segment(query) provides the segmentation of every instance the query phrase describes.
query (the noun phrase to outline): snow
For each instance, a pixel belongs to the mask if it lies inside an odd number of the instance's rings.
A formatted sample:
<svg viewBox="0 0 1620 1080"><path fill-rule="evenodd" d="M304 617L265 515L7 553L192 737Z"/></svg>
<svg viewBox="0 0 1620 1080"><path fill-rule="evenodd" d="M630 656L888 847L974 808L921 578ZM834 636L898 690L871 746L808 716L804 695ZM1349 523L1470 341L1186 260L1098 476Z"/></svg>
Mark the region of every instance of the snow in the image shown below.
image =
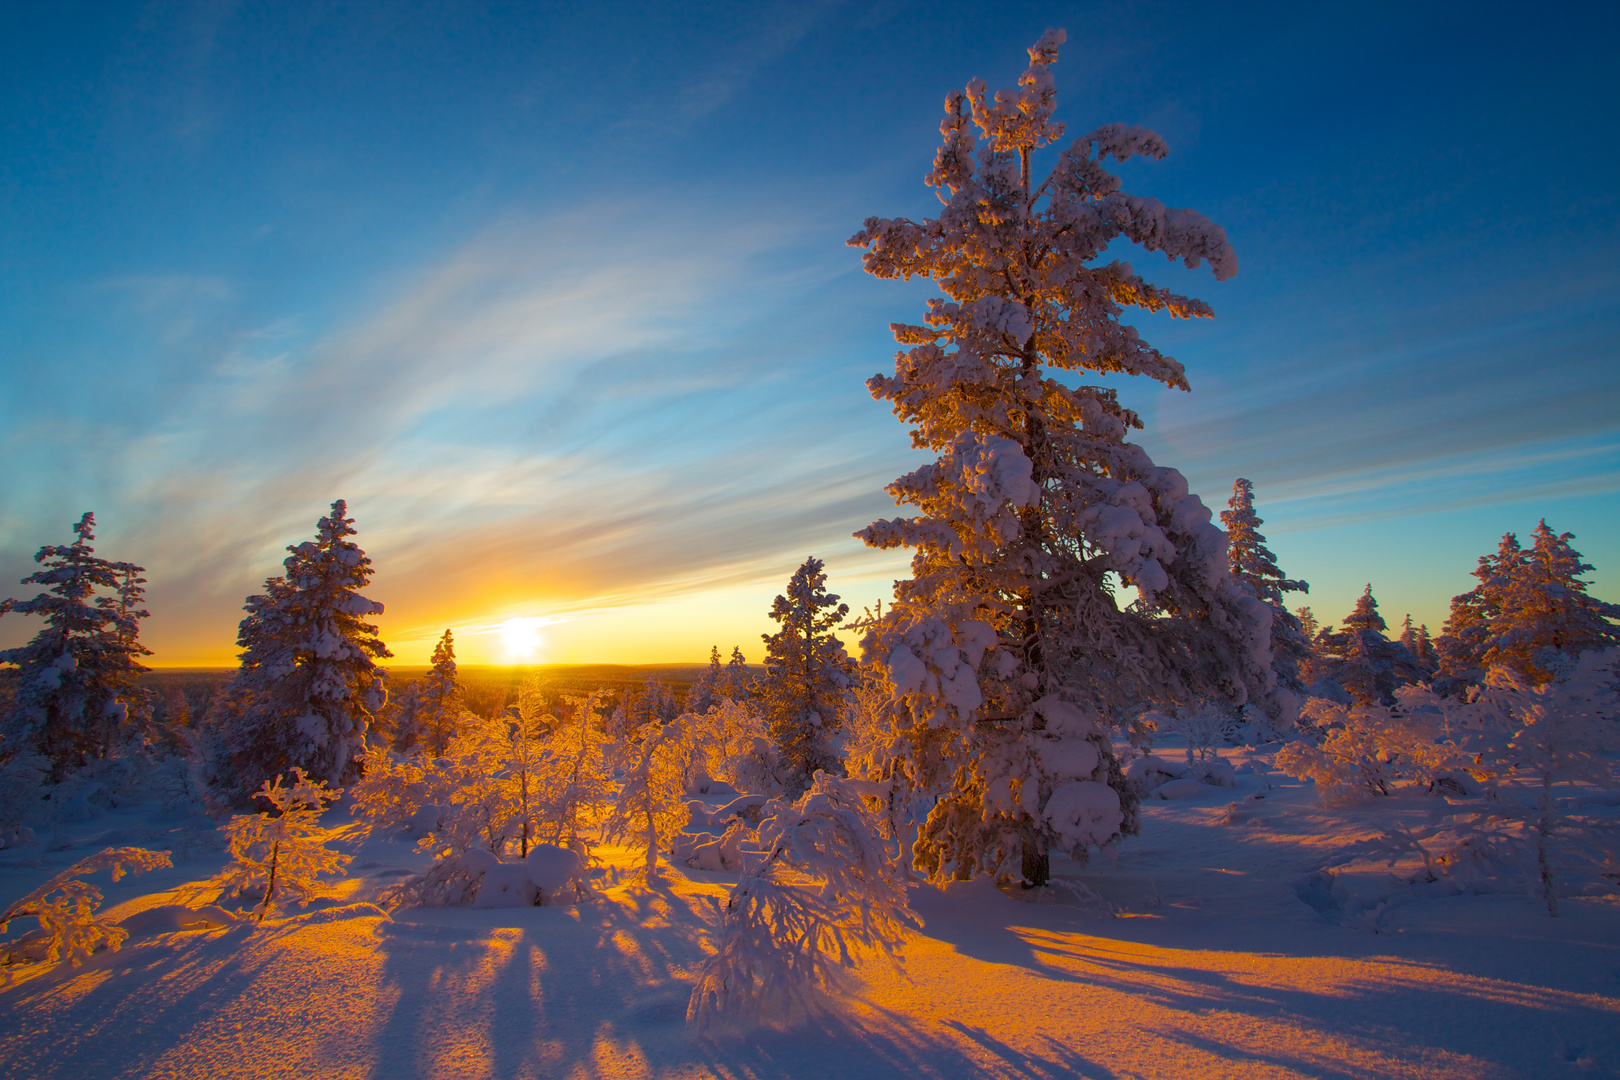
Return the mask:
<svg viewBox="0 0 1620 1080"><path fill-rule="evenodd" d="M523 863L497 863L487 867L482 875L482 882L471 906L481 909L533 907L537 898L536 884L531 878L528 867Z"/></svg>
<svg viewBox="0 0 1620 1080"><path fill-rule="evenodd" d="M632 881L639 850L598 845L593 901L541 907L400 909L390 918L370 903L382 888L429 865L404 834L346 824L335 845L356 858L332 897L257 929L201 907L190 917L176 909L175 889L218 872L225 856L216 850L104 887L107 913L131 932L120 953L98 952L82 966L23 973L0 997L0 1075L39 1078L178 1076L820 1077L1545 1077L1615 1075L1620 1069L1620 907L1611 899L1568 897L1557 920L1521 889L1467 896L1398 882L1379 861L1320 869L1350 842L1420 816L1432 800L1409 790L1347 806L1324 806L1312 788L1269 769L1265 755L1232 751L1235 788L1198 783L1188 799L1143 802L1141 834L1082 867L1054 854L1054 888L1000 891L989 880L908 890L922 928L906 934L902 969L874 959L860 966L854 986L818 1011L745 1030L694 1034L683 1020L694 973L710 951L717 910L738 874L672 867L652 890ZM144 808L119 808L3 854L0 900L11 901L86 854L137 836L163 848L182 830L209 825ZM1170 745L1156 761L1173 766L1179 749ZM729 799L706 802L710 817Z"/></svg>
<svg viewBox="0 0 1620 1080"><path fill-rule="evenodd" d="M581 869L581 860L578 854L570 849L548 844L536 844L525 858L524 863L529 879L548 901L555 893L577 877Z"/></svg>

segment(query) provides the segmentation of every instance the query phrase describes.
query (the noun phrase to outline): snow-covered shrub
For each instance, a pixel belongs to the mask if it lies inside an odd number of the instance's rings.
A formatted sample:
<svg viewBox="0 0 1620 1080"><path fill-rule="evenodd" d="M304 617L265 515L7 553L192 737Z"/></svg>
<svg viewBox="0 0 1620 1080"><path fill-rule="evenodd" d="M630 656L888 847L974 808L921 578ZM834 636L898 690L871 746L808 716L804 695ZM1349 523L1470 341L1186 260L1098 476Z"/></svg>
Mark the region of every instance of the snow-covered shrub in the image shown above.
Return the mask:
<svg viewBox="0 0 1620 1080"><path fill-rule="evenodd" d="M369 738L363 742L358 758L363 769L361 777L349 786L353 813L377 827L408 827L414 825L418 812L425 806L434 804L445 784L431 762L416 756L390 751L382 741L373 743Z"/></svg>
<svg viewBox="0 0 1620 1080"><path fill-rule="evenodd" d="M674 746L682 739L685 716L646 736L626 770L616 800L603 825L603 832L610 840L629 843L641 851L644 861L644 881L650 887L657 878L657 859L667 840L684 820L686 811L682 801L686 791L682 774L682 760Z"/></svg>
<svg viewBox="0 0 1620 1080"><path fill-rule="evenodd" d="M324 873L341 872L352 857L327 848L330 833L317 824L322 811L343 792L325 787L325 781L310 781L301 768L293 768L294 784L284 788L282 775L264 783L256 797L270 803L271 810L258 814L237 815L225 827L232 861L210 883L220 888L220 895L245 895L259 890L257 921L262 922L282 892L290 892L305 902L320 893L319 876Z"/></svg>
<svg viewBox="0 0 1620 1080"><path fill-rule="evenodd" d="M903 929L912 924L905 898L906 876L881 836L879 822L863 801L859 784L819 773L808 791L793 806L773 802L758 829L759 859L733 889L724 908L717 953L703 965L689 1003L688 1020L701 1028L719 1020L745 1021L758 1019L764 1012L806 1005L811 991L836 985L841 970L853 966L856 948L876 949L892 956L898 952Z"/></svg>
<svg viewBox="0 0 1620 1080"><path fill-rule="evenodd" d="M1132 761L1125 771L1126 781L1141 795L1150 794L1167 783L1185 777L1188 770L1186 764L1154 755L1149 751Z"/></svg>
<svg viewBox="0 0 1620 1080"><path fill-rule="evenodd" d="M608 801L611 779L606 742L596 723L606 697L600 690L584 696L571 696L565 699L568 707L559 719L547 745L546 769L541 808L542 825L539 833L547 842L577 850L582 849L584 825L595 818Z"/></svg>
<svg viewBox="0 0 1620 1080"><path fill-rule="evenodd" d="M40 799L44 793L43 784L50 767L50 760L40 755L20 754L10 760L0 764L0 845L14 842L20 829L41 811Z"/></svg>
<svg viewBox="0 0 1620 1080"><path fill-rule="evenodd" d="M1458 699L1412 689L1403 692L1403 705L1426 698L1411 713L1428 717L1431 731L1439 729L1441 753L1463 766L1453 771L1437 770L1433 790L1441 796L1424 826L1398 825L1381 836L1346 847L1330 866L1371 855L1393 865L1416 858L1421 864L1413 881L1447 880L1455 887L1487 891L1510 879L1524 882L1543 899L1550 915L1557 916L1559 896L1571 886L1585 893L1613 893L1620 878L1620 825L1612 814L1619 782L1620 727L1615 719L1617 650L1593 651L1552 666L1552 680L1537 684L1510 667L1491 669L1484 686Z"/></svg>
<svg viewBox="0 0 1620 1080"><path fill-rule="evenodd" d="M6 930L13 919L34 915L40 922L41 937L45 940L44 959L52 964L65 960L75 967L102 946L117 952L128 934L124 929L94 914L104 896L96 887L78 878L108 868L115 882L128 872L142 872L173 865L169 853L131 847L109 848L74 864L0 913L0 933ZM9 954L1 962L14 962Z"/></svg>
<svg viewBox="0 0 1620 1080"><path fill-rule="evenodd" d="M777 794L782 791L782 764L774 742L770 738L763 713L755 700L736 700L725 698L702 719L714 732L712 743L718 750L714 776L732 784L739 792Z"/></svg>
<svg viewBox="0 0 1620 1080"><path fill-rule="evenodd" d="M1477 737L1458 714L1457 706L1422 686L1407 686L1397 689L1395 705L1356 702L1341 704L1319 698L1308 699L1302 715L1321 742L1304 739L1285 745L1276 756L1275 766L1284 774L1315 781L1324 799L1341 799L1364 795L1389 795L1400 780L1410 780L1431 789L1445 776L1466 772L1473 760L1470 749Z"/></svg>
<svg viewBox="0 0 1620 1080"><path fill-rule="evenodd" d="M579 890L585 863L576 851L555 845L539 844L529 851L524 860L524 866L529 879L538 891L536 903L545 904L558 897L568 885L574 884Z"/></svg>
<svg viewBox="0 0 1620 1080"><path fill-rule="evenodd" d="M515 843L522 858L538 843L560 845L586 856L586 832L607 800L611 781L608 748L596 722L605 695L600 692L565 699L568 707L560 718L546 713L538 683L524 686L512 716L470 717L443 757L425 765L431 801L416 808L426 818L425 808L433 806L432 821L411 820L421 833L420 848L432 852L439 862L430 871L389 891L390 904L454 905L473 902L480 892L481 874L471 874L465 859L480 850L498 862Z"/></svg>
<svg viewBox="0 0 1620 1080"><path fill-rule="evenodd" d="M479 845L493 854L503 851L508 840L521 830L521 799L506 766L512 749L512 726L504 716L484 717L475 715L450 744L445 757L432 763L435 775L446 796L433 802L442 806L441 825L424 844L440 858L455 857Z"/></svg>
<svg viewBox="0 0 1620 1080"><path fill-rule="evenodd" d="M385 910L416 906L425 907L468 906L475 901L484 874L490 866L499 864L499 860L486 849L474 848L460 853L442 852L433 865L423 874L414 876L382 890L378 902Z"/></svg>
<svg viewBox="0 0 1620 1080"><path fill-rule="evenodd" d="M1492 714L1486 726L1492 737L1478 759L1488 797L1473 804L1454 802L1451 826L1458 843L1441 857L1444 863L1458 863L1464 856L1493 857L1504 864L1521 866L1555 918L1563 878L1584 875L1592 888L1612 892L1620 878L1620 823L1599 810L1613 804L1620 777L1615 755L1620 754L1620 723L1616 720L1619 650L1611 649L1548 662L1549 680L1539 683L1507 666L1493 668L1474 707Z"/></svg>

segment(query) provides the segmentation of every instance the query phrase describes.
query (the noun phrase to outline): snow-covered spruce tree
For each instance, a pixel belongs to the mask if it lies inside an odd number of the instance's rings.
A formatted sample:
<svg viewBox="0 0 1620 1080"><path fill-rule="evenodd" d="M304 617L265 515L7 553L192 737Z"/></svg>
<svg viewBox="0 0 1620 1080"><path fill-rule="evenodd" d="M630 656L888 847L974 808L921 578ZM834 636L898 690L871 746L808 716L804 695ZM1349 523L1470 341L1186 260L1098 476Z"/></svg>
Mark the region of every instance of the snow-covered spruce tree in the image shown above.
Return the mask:
<svg viewBox="0 0 1620 1080"><path fill-rule="evenodd" d="M757 689L757 679L748 667L746 659L739 646L734 646L731 656L727 664L724 697L740 702L751 700L755 697Z"/></svg>
<svg viewBox="0 0 1620 1080"><path fill-rule="evenodd" d="M423 730L420 722L421 706L421 680L411 680L401 689L389 691L386 706L368 725L366 740L370 750L386 744L401 753L423 752L424 746Z"/></svg>
<svg viewBox="0 0 1620 1080"><path fill-rule="evenodd" d="M1354 701L1363 704L1394 705L1397 687L1425 681L1428 675L1404 645L1385 636L1387 625L1377 609L1377 603L1368 584L1351 615L1345 618L1342 631L1321 631L1316 640L1317 655L1311 667L1312 671L1342 687Z"/></svg>
<svg viewBox="0 0 1620 1080"><path fill-rule="evenodd" d="M95 517L87 511L73 528L77 539L69 546L41 546L34 559L44 567L20 582L48 587L31 600L0 602L0 616L10 611L40 616L45 624L27 645L0 652L0 677L10 684L9 709L0 719L0 756L37 754L50 760L50 781L59 783L67 773L93 759L105 757L131 721L151 712L135 680L146 669L137 659L151 653L138 642L138 622L149 614L141 608L145 581L142 566L102 559L93 554Z"/></svg>
<svg viewBox="0 0 1620 1080"><path fill-rule="evenodd" d="M1221 512L1220 518L1229 538L1229 565L1233 578L1247 586L1272 608L1271 646L1274 666L1280 684L1295 692L1303 689L1299 676L1300 666L1310 657L1310 642L1299 619L1285 604L1284 595L1289 592L1309 592L1309 585L1305 581L1285 578L1258 527L1264 522L1255 512L1253 483L1245 478L1237 478L1227 510Z"/></svg>
<svg viewBox="0 0 1620 1080"><path fill-rule="evenodd" d="M692 713L704 714L724 696L726 677L718 646L711 646L711 654L708 668L689 688L684 705L684 711Z"/></svg>
<svg viewBox="0 0 1620 1080"><path fill-rule="evenodd" d="M1126 305L1183 317L1208 317L1208 305L1148 284L1124 261L1096 262L1106 246L1122 237L1196 268L1207 259L1219 280L1236 273L1236 258L1221 229L1197 213L1124 193L1103 161L1165 155L1163 141L1145 129L1109 124L1072 141L1043 182L1032 177L1033 155L1060 138L1051 70L1064 32L1048 31L1033 48L1019 87L989 96L980 79L947 96L942 145L927 180L946 205L935 220L870 219L849 243L865 248L866 271L883 278L931 277L947 295L930 301L924 325L893 325L902 345L893 377L874 376L867 386L912 428L913 444L941 456L887 488L897 501L918 507L920 516L877 522L857 535L876 548L915 547L911 579L897 584L896 601L862 639L866 661L887 667L907 740L911 783L943 794L917 839L915 862L935 879L1022 870L1026 883L1046 882L1052 845L1078 855L1135 828L1135 807L1102 726L1150 702L1188 703L1208 698L1258 706L1275 719L1287 711L1270 666L1271 609L1230 578L1225 537L1177 470L1157 467L1125 434L1141 422L1109 389L1066 382L1055 373L1133 374L1187 390L1185 371L1118 320ZM1136 588L1140 599L1124 610L1115 602L1114 580Z"/></svg>
<svg viewBox="0 0 1620 1080"><path fill-rule="evenodd" d="M443 756L452 739L466 719L467 712L462 689L457 680L457 669L452 632L447 628L432 654L432 669L418 682L418 708L416 721L426 753L433 757Z"/></svg>
<svg viewBox="0 0 1620 1080"><path fill-rule="evenodd" d="M342 794L341 789L328 789L322 781L310 781L301 768L294 767L292 785L284 788L282 775L265 782L255 797L269 803L270 809L262 813L237 815L225 826L232 861L210 882L220 888L221 896L259 894L254 903L260 923L282 893L289 892L306 901L320 893L319 875L342 871L352 857L327 848L330 832L319 827L318 820L325 807Z"/></svg>
<svg viewBox="0 0 1620 1080"><path fill-rule="evenodd" d="M385 705L384 682L375 661L392 655L364 617L382 613L384 605L360 595L374 572L365 551L349 539L356 531L342 499L318 522L316 539L289 547L285 576L267 580L264 594L248 597L238 635L241 665L230 690L232 707L221 732L222 747L213 764L215 793L229 803L243 805L272 777L297 767L325 783L347 782L357 771L355 760L371 717Z"/></svg>
<svg viewBox="0 0 1620 1080"><path fill-rule="evenodd" d="M1535 685L1549 681L1564 661L1583 652L1620 645L1620 606L1590 597L1581 576L1593 569L1570 544L1574 534L1553 532L1542 519L1535 531L1532 549L1522 550L1514 533L1505 534L1495 555L1481 557L1474 575L1481 584L1452 600L1450 616L1436 644L1443 675L1462 682L1478 682L1489 667L1508 667Z"/></svg>
<svg viewBox="0 0 1620 1080"><path fill-rule="evenodd" d="M793 799L808 788L816 771L841 772L831 740L842 722L847 692L852 683L851 661L833 631L848 615L848 606L825 590L826 578L822 561L810 556L791 577L785 595L776 596L770 614L780 627L778 633L761 635L766 645L766 674L760 689L760 702L770 736L776 742L786 794Z"/></svg>
<svg viewBox="0 0 1620 1080"><path fill-rule="evenodd" d="M1427 676L1432 676L1437 670L1437 655L1425 624L1414 626L1409 613L1403 619L1402 632L1398 640L1408 651Z"/></svg>

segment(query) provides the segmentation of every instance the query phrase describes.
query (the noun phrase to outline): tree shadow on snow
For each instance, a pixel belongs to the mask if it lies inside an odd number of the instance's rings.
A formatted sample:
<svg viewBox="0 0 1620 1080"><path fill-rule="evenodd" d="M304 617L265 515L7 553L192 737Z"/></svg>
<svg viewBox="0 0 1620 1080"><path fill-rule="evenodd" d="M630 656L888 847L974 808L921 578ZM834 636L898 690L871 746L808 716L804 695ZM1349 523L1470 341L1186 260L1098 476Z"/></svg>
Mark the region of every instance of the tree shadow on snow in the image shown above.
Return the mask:
<svg viewBox="0 0 1620 1080"><path fill-rule="evenodd" d="M925 890L914 902L927 921L921 933L985 963L1016 966L1053 983L1081 984L1124 996L1109 1002L1109 1010L1139 1018L1143 1031L1230 1062L1236 1072L1260 1065L1297 1069L1312 1075L1351 1078L1368 1074L1359 1066L1287 1037L1287 1032L1323 1033L1343 1051L1411 1062L1468 1059L1533 1074L1552 1066L1555 1046L1560 1060L1597 1062L1620 1073L1620 998L1551 988L1541 980L1526 981L1469 973L1458 965L1390 956L1395 940L1334 930L1321 944L1340 946L1314 951L1315 938L1273 932L1268 950L1232 948L1228 935L1206 924L1204 941L1188 949L1148 942L1138 921L1088 917L1071 909L1000 902L986 908L985 897L955 897ZM997 1054L1019 1075L1042 1077L1046 1065L956 1021L948 1024ZM1095 1025L1081 1012L1072 1019L1077 1042ZM1100 1065L1077 1060L1072 1067L1086 1076L1106 1074ZM1270 1035L1254 1040L1250 1034L1268 1028Z"/></svg>
<svg viewBox="0 0 1620 1080"><path fill-rule="evenodd" d="M858 1018L835 1006L783 1026L695 1033L684 1021L695 970L709 954L708 937L719 918L709 898L664 886L623 891L608 900L563 907L483 911L463 909L405 910L379 929L379 949L385 957L385 981L399 996L385 1025L376 1034L376 1076L389 1078L464 1073L497 1077L614 1076L624 1072L711 1074L728 1080L899 1075L923 1078L982 1076L982 1061L944 1033L924 1034L899 1017L868 1008Z"/></svg>

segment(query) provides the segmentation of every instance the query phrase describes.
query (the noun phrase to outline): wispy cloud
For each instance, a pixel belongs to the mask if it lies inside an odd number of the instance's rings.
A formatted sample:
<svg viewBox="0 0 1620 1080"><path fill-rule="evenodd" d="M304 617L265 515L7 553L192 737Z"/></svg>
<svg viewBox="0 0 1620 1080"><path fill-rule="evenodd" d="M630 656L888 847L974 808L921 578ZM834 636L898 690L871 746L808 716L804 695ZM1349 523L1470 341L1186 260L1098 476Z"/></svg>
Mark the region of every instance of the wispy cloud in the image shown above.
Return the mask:
<svg viewBox="0 0 1620 1080"><path fill-rule="evenodd" d="M888 506L880 489L895 473L903 441L879 422L865 438L847 438L852 411L870 421L880 415L853 378L828 381L823 370L838 333L799 325L800 296L848 273L842 263L787 264L778 255L798 240L795 223L737 206L700 208L676 218L662 206L601 205L547 218L506 217L353 321L302 345L284 324L244 328L204 379L176 389L170 413L189 418L185 427L131 431L119 440L119 543L144 553L154 584L154 641L209 637L228 644L243 594L278 569L284 545L306 537L332 497L346 497L379 568L379 592L406 636L440 623L447 605L468 615L563 614L641 603L781 575L815 546L853 548L848 533Z"/></svg>

